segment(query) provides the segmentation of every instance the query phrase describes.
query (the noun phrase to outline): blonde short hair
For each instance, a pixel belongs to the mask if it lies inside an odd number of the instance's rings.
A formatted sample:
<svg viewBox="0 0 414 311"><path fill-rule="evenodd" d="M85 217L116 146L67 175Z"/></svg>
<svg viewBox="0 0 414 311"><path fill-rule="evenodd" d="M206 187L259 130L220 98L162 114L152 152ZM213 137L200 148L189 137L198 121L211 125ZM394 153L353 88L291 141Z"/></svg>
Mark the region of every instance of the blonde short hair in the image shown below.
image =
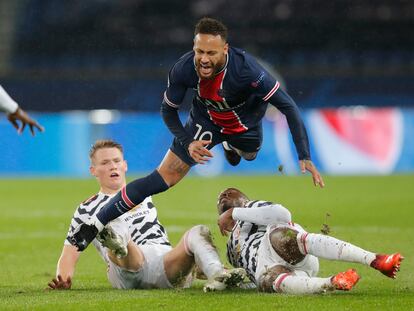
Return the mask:
<svg viewBox="0 0 414 311"><path fill-rule="evenodd" d="M97 151L101 149L108 148L117 148L121 153L123 156L123 149L122 145L114 141L109 139L104 139L106 140L97 140L91 147L89 153L89 157L91 161Z"/></svg>

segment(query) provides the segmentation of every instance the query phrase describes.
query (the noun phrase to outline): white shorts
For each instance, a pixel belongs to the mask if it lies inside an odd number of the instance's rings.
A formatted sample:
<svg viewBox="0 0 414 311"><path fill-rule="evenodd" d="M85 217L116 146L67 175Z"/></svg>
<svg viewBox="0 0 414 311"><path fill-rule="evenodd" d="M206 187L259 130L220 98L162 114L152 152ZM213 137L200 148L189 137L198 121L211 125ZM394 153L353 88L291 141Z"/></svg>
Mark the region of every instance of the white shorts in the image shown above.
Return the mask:
<svg viewBox="0 0 414 311"><path fill-rule="evenodd" d="M140 270L134 272L123 269L110 260L108 266L108 279L114 288L123 289L141 289L164 288L173 288L165 273L164 264L164 255L171 250L172 246L160 245L143 245L139 247L144 255L144 263Z"/></svg>
<svg viewBox="0 0 414 311"><path fill-rule="evenodd" d="M272 246L270 240L269 236L271 232L277 228L289 228L299 232L306 232L300 225L296 224L291 225L287 224L280 224L276 225L272 224L267 226L267 229L258 250L258 260L257 267L255 275L256 283L258 284L261 275L268 269L274 266L279 265L284 266L292 270L297 274L305 274L310 277L316 276L319 270L319 263L318 258L312 255L306 255L304 259L296 265L292 265L288 263L278 255Z"/></svg>

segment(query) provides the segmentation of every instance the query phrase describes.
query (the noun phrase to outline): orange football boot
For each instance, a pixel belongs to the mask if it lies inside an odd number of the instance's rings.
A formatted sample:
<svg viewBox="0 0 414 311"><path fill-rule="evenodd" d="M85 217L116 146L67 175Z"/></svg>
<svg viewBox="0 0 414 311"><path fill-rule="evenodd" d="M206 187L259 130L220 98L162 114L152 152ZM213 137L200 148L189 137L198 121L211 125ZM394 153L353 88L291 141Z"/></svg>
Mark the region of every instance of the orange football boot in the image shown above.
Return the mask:
<svg viewBox="0 0 414 311"><path fill-rule="evenodd" d="M400 269L401 261L405 258L399 253L389 255L385 254L377 254L375 259L371 262L370 266L387 276L394 279L396 278L396 274Z"/></svg>
<svg viewBox="0 0 414 311"><path fill-rule="evenodd" d="M340 290L348 291L352 289L356 284L359 281L360 277L357 273L355 269L348 269L347 271L339 273L331 278L331 282L333 285L335 289Z"/></svg>

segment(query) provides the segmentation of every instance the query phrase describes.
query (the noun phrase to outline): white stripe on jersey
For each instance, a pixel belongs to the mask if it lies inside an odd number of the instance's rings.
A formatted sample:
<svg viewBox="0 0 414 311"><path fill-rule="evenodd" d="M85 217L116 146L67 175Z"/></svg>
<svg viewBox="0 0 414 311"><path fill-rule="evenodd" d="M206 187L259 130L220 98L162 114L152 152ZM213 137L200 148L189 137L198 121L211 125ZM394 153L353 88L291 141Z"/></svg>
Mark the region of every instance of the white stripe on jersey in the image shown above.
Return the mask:
<svg viewBox="0 0 414 311"><path fill-rule="evenodd" d="M125 222L129 229L129 232L134 243L138 245L170 245L167 234L164 228L158 220L157 215L157 211L152 201L151 197L147 197L137 209L134 209L120 216ZM112 196L101 193L99 193L79 205L75 212L71 222L65 242L66 246L71 244L71 238L76 228L81 224L89 221L109 200ZM99 252L104 256L104 250L101 244L96 239L92 242Z"/></svg>
<svg viewBox="0 0 414 311"><path fill-rule="evenodd" d="M176 104L175 104L169 100L167 96L166 91L164 93L164 101L170 106L174 108L178 108L180 106Z"/></svg>
<svg viewBox="0 0 414 311"><path fill-rule="evenodd" d="M275 85L274 86L269 92L266 96L263 97L263 101L268 101L275 92L279 89L280 85L279 81L276 81Z"/></svg>
<svg viewBox="0 0 414 311"><path fill-rule="evenodd" d="M234 227L227 243L227 257L230 263L235 267L240 267L245 269L250 279L254 282L255 280L255 275L257 264L257 254L260 244L268 226L262 225L257 225L249 222L237 221ZM256 208L273 205L273 203L264 201L251 201L245 204L245 208Z"/></svg>

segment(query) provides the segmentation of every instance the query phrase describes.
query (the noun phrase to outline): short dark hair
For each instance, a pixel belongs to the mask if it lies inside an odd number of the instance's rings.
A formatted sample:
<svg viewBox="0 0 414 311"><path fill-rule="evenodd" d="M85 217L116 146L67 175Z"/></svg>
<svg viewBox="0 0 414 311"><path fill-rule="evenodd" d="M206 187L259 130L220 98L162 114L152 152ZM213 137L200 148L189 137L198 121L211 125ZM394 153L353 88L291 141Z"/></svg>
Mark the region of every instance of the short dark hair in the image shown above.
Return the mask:
<svg viewBox="0 0 414 311"><path fill-rule="evenodd" d="M212 18L204 17L199 20L195 27L194 33L195 37L198 34L208 34L213 35L215 36L220 35L223 40L227 42L228 31L226 26L221 22L217 20Z"/></svg>
<svg viewBox="0 0 414 311"><path fill-rule="evenodd" d="M123 149L122 145L114 141L109 139L104 139L106 140L98 140L92 145L90 150L89 153L89 157L91 161L97 151L101 149L108 148L117 148L123 155Z"/></svg>

